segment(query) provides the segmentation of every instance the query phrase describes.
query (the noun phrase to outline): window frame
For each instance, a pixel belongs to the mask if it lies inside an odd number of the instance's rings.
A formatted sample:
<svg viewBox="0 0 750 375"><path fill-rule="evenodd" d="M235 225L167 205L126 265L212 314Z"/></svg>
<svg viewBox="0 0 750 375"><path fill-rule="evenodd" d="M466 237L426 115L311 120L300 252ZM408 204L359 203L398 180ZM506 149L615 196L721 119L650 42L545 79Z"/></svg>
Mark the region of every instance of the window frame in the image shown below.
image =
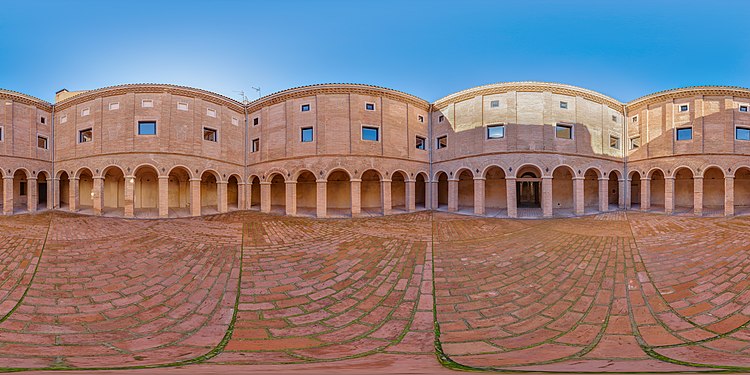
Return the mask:
<svg viewBox="0 0 750 375"><path fill-rule="evenodd" d="M157 121L155 120L145 120L141 121L137 121L136 126L136 135L141 136L157 136L158 134L158 130ZM154 130L153 134L141 133L141 125L144 124L151 124L149 123L153 123L153 128Z"/></svg>
<svg viewBox="0 0 750 375"><path fill-rule="evenodd" d="M427 145L427 141L426 137L425 137L417 135L415 137L415 145L416 149L421 150L426 150L427 148L426 143ZM419 146L420 142L419 142L421 139L421 143L422 147L420 148Z"/></svg>
<svg viewBox="0 0 750 375"><path fill-rule="evenodd" d="M45 150L49 150L49 139L48 137L43 135L37 134L37 148L43 149ZM44 141L44 147L39 147L39 141L43 139Z"/></svg>
<svg viewBox="0 0 750 375"><path fill-rule="evenodd" d="M109 111L118 110L120 109L119 102L110 102L108 105L108 109Z"/></svg>
<svg viewBox="0 0 750 375"><path fill-rule="evenodd" d="M569 106L567 101L560 101L559 104L560 109L569 109Z"/></svg>
<svg viewBox="0 0 750 375"><path fill-rule="evenodd" d="M260 151L260 137L251 140L251 153L255 153Z"/></svg>
<svg viewBox="0 0 750 375"><path fill-rule="evenodd" d="M204 141L218 143L219 141L218 129L209 127L203 126L203 131L202 138ZM206 138L206 131L210 131L213 132L213 140L209 139Z"/></svg>
<svg viewBox="0 0 750 375"><path fill-rule="evenodd" d="M81 117L85 117L90 115L90 107L86 107L86 108L81 109Z"/></svg>
<svg viewBox="0 0 750 375"><path fill-rule="evenodd" d="M62 114L64 115L61 115L60 119L60 123L62 124L67 123L68 119L67 118L67 114Z"/></svg>
<svg viewBox="0 0 750 375"><path fill-rule="evenodd" d="M231 124L234 126L239 126L239 118L232 116L231 119Z"/></svg>
<svg viewBox="0 0 750 375"><path fill-rule="evenodd" d="M490 103L490 108L499 108L499 100L491 100Z"/></svg>
<svg viewBox="0 0 750 375"><path fill-rule="evenodd" d="M217 110L212 108L206 108L206 116L213 118L217 118L218 114Z"/></svg>
<svg viewBox="0 0 750 375"><path fill-rule="evenodd" d="M640 136L636 136L629 138L629 150L634 150L640 148L640 142L641 136L639 135ZM637 146L634 146L635 143L634 142L637 138L638 142Z"/></svg>
<svg viewBox="0 0 750 375"><path fill-rule="evenodd" d="M620 136L610 134L610 147L611 149L620 150L622 149L621 142L621 137L618 137ZM612 145L612 141L615 140L615 146Z"/></svg>
<svg viewBox="0 0 750 375"><path fill-rule="evenodd" d="M632 116L631 119L631 123L635 123L638 122L638 115L634 115L636 116Z"/></svg>
<svg viewBox="0 0 750 375"><path fill-rule="evenodd" d="M303 143L309 143L314 142L314 128L315 127L311 126L300 127L300 142ZM305 133L306 129L310 131L310 138L309 140L305 140Z"/></svg>
<svg viewBox="0 0 750 375"><path fill-rule="evenodd" d="M738 107L738 111L742 113L750 113L750 105L744 104L740 104ZM744 107L744 111L743 109Z"/></svg>
<svg viewBox="0 0 750 375"><path fill-rule="evenodd" d="M369 102L365 102L365 110L368 111L374 111L376 110L376 106L375 103Z"/></svg>
<svg viewBox="0 0 750 375"><path fill-rule="evenodd" d="M420 123L424 123L424 116L422 115L417 115L418 122Z"/></svg>
<svg viewBox="0 0 750 375"><path fill-rule="evenodd" d="M300 112L307 112L311 111L311 105L309 104L302 104L300 108Z"/></svg>
<svg viewBox="0 0 750 375"><path fill-rule="evenodd" d="M487 126L486 136L486 140L492 140L501 139L505 138L505 124L493 124ZM490 136L490 133L492 129L498 129L496 128L502 129L502 135L498 137L494 137Z"/></svg>
<svg viewBox="0 0 750 375"><path fill-rule="evenodd" d="M144 108L154 108L154 103L153 99L142 99L141 103L141 107ZM149 105L146 105L146 103L149 103Z"/></svg>
<svg viewBox="0 0 750 375"><path fill-rule="evenodd" d="M574 132L574 125L570 124L560 123L556 123L555 126L555 138L558 139L572 140L575 139ZM570 137L560 137L558 134L558 128L565 128L569 129Z"/></svg>
<svg viewBox="0 0 750 375"><path fill-rule="evenodd" d="M735 140L744 141L750 141L750 127L748 126L735 126ZM740 129L748 132L748 138L746 139L742 139L738 137L738 135L737 131L740 130Z"/></svg>
<svg viewBox="0 0 750 375"><path fill-rule="evenodd" d="M0 142L4 142L4 134L5 136L4 130L4 126L2 125L0 125Z"/></svg>
<svg viewBox="0 0 750 375"><path fill-rule="evenodd" d="M677 107L678 113L683 113L688 112L690 111L690 107L689 103L685 104L678 104ZM683 106L687 108L684 110L682 110L682 108Z"/></svg>
<svg viewBox="0 0 750 375"><path fill-rule="evenodd" d="M77 144L93 143L94 138L93 137L93 129L94 128L90 127L89 128L79 129L78 132L78 140ZM90 140L85 141L83 140L83 136L85 132L90 132Z"/></svg>
<svg viewBox="0 0 750 375"><path fill-rule="evenodd" d="M27 196L27 185L28 181L20 181L19 184L19 196Z"/></svg>
<svg viewBox="0 0 750 375"><path fill-rule="evenodd" d="M447 134L445 135L443 135L436 137L436 150L443 149L444 149L448 147ZM440 146L441 142L440 141L445 139L444 146Z"/></svg>
<svg viewBox="0 0 750 375"><path fill-rule="evenodd" d="M681 127L675 128L675 141L689 141L693 139L693 127L691 126L687 126L689 127ZM689 129L690 131L690 138L686 139L680 139L679 133L680 135L680 130L687 130Z"/></svg>
<svg viewBox="0 0 750 375"><path fill-rule="evenodd" d="M616 115L611 115L612 121L614 122L618 122L618 116Z"/></svg>
<svg viewBox="0 0 750 375"><path fill-rule="evenodd" d="M442 123L445 119L445 116L443 115L439 115L438 119L438 123Z"/></svg>
<svg viewBox="0 0 750 375"><path fill-rule="evenodd" d="M178 101L176 104L176 109L180 111L189 111L189 103L187 102Z"/></svg>
<svg viewBox="0 0 750 375"><path fill-rule="evenodd" d="M379 126L367 125L362 125L360 135L361 133L361 140L363 141L380 142L381 140L380 128ZM365 139L365 132L366 128L368 130L375 130L376 139Z"/></svg>
<svg viewBox="0 0 750 375"><path fill-rule="evenodd" d="M40 116L40 123L42 124L46 124L46 117L44 116Z"/></svg>
<svg viewBox="0 0 750 375"><path fill-rule="evenodd" d="M253 126L255 126L259 125L259 122L260 118L258 117L254 117L253 120Z"/></svg>

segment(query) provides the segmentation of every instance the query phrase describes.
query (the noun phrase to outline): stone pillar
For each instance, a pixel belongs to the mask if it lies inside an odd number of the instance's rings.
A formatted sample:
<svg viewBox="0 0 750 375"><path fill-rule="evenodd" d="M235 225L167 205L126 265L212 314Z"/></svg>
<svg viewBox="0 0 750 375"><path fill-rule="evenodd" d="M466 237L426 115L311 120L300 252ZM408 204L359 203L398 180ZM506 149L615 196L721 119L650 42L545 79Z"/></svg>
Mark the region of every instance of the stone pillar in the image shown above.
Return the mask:
<svg viewBox="0 0 750 375"><path fill-rule="evenodd" d="M100 176L93 176L93 188L92 192L93 208L95 215L102 215L104 206L104 196L103 192L104 188L104 177Z"/></svg>
<svg viewBox="0 0 750 375"><path fill-rule="evenodd" d="M628 182L628 180L624 179L619 179L618 182L618 191L619 195L618 200L618 207L621 209L629 208L629 205L626 194L626 182Z"/></svg>
<svg viewBox="0 0 750 375"><path fill-rule="evenodd" d="M438 193L438 181L432 181L427 184L430 186L429 192L430 190L430 205L432 210L436 210L439 208Z"/></svg>
<svg viewBox="0 0 750 375"><path fill-rule="evenodd" d="M217 189L218 209L219 213L224 213L228 212L228 199L227 195L228 187L228 181L217 181Z"/></svg>
<svg viewBox="0 0 750 375"><path fill-rule="evenodd" d="M458 187L459 179L448 179L448 211L453 212L458 211Z"/></svg>
<svg viewBox="0 0 750 375"><path fill-rule="evenodd" d="M516 218L518 216L517 209L516 184L516 177L506 177L506 191L507 213L508 217L512 218Z"/></svg>
<svg viewBox="0 0 750 375"><path fill-rule="evenodd" d="M412 180L405 180L405 204L407 212L412 212L416 210L416 181Z"/></svg>
<svg viewBox="0 0 750 375"><path fill-rule="evenodd" d="M626 209L631 209L632 205L632 195L633 193L632 180L633 179L629 178L625 180L625 186L627 186L627 192L625 195L625 205Z"/></svg>
<svg viewBox="0 0 750 375"><path fill-rule="evenodd" d="M351 191L351 214L353 218L361 214L361 179L351 179L350 183Z"/></svg>
<svg viewBox="0 0 750 375"><path fill-rule="evenodd" d="M124 199L124 217L129 218L134 218L134 194L135 176L125 176Z"/></svg>
<svg viewBox="0 0 750 375"><path fill-rule="evenodd" d="M296 188L297 182L293 180L291 181L285 181L285 214L291 216L295 216L297 213Z"/></svg>
<svg viewBox="0 0 750 375"><path fill-rule="evenodd" d="M71 177L69 180L69 212L76 212L79 207L79 179L76 177Z"/></svg>
<svg viewBox="0 0 750 375"><path fill-rule="evenodd" d="M573 197L574 213L579 216L585 214L584 186L584 177L573 177Z"/></svg>
<svg viewBox="0 0 750 375"><path fill-rule="evenodd" d="M160 218L167 218L169 214L169 176L158 176L158 214Z"/></svg>
<svg viewBox="0 0 750 375"><path fill-rule="evenodd" d="M38 188L37 181L38 181L36 177L27 178L27 210L30 212L35 212L37 208L38 198L38 194L37 192Z"/></svg>
<svg viewBox="0 0 750 375"><path fill-rule="evenodd" d="M485 183L486 179L483 177L474 177L474 214L479 215L485 215Z"/></svg>
<svg viewBox="0 0 750 375"><path fill-rule="evenodd" d="M598 181L599 208L599 212L605 212L609 211L609 207L608 188L609 178L599 178Z"/></svg>
<svg viewBox="0 0 750 375"><path fill-rule="evenodd" d="M383 207L382 206L383 215L391 214L392 210L392 192L391 190L392 180L388 179L381 179L381 200Z"/></svg>
<svg viewBox="0 0 750 375"><path fill-rule="evenodd" d="M201 216L201 209L202 205L201 200L201 178L190 178L190 189L191 199L190 203L191 211L191 216Z"/></svg>
<svg viewBox="0 0 750 375"><path fill-rule="evenodd" d="M327 217L327 180L323 179L324 180L316 180L316 189L317 187L316 196L316 216L319 218L323 218Z"/></svg>
<svg viewBox="0 0 750 375"><path fill-rule="evenodd" d="M246 193L247 184L243 182L238 182L238 210L245 210L249 208L245 205L247 204Z"/></svg>
<svg viewBox="0 0 750 375"><path fill-rule="evenodd" d="M725 176L725 186L724 209L724 216L734 216L734 176Z"/></svg>
<svg viewBox="0 0 750 375"><path fill-rule="evenodd" d="M51 185L53 185L54 186L53 191L51 194L48 192L48 209L51 205L51 207L54 209L58 208L61 204L60 203L60 183L59 178L52 178ZM52 202L52 204L50 205L49 200L51 196Z"/></svg>
<svg viewBox="0 0 750 375"><path fill-rule="evenodd" d="M640 202L641 211L648 211L650 208L650 185L651 179L647 177L644 177L640 179L641 185L640 183L641 204Z"/></svg>
<svg viewBox="0 0 750 375"><path fill-rule="evenodd" d="M54 192L56 191L54 187L54 178L52 181L48 180L46 185L47 187L47 194L46 209L51 209L54 205L55 204L54 197Z"/></svg>
<svg viewBox="0 0 750 375"><path fill-rule="evenodd" d="M665 179L665 214L673 214L675 206L674 197L675 192L674 189L674 177L667 176Z"/></svg>
<svg viewBox="0 0 750 375"><path fill-rule="evenodd" d="M703 208L703 176L694 176L694 215L698 216L702 216Z"/></svg>
<svg viewBox="0 0 750 375"><path fill-rule="evenodd" d="M271 182L262 181L260 184L260 193L261 191L260 198L261 212L267 213L271 211Z"/></svg>
<svg viewBox="0 0 750 375"><path fill-rule="evenodd" d="M552 176L543 176L541 185L542 195L542 205L543 217L548 218L553 216L552 188Z"/></svg>
<svg viewBox="0 0 750 375"><path fill-rule="evenodd" d="M14 194L13 183L14 179L13 174L9 176L3 176L3 214L8 215L13 214L14 198Z"/></svg>

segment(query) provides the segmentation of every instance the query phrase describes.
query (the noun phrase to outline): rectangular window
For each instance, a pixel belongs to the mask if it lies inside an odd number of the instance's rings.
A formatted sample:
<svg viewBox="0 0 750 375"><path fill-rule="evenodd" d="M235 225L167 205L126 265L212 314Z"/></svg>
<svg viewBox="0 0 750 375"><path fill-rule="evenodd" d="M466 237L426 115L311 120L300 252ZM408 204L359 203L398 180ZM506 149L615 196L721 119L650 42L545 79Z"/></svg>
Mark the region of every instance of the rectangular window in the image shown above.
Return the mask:
<svg viewBox="0 0 750 375"><path fill-rule="evenodd" d="M497 139L504 138L504 125L492 125L487 127L487 139Z"/></svg>
<svg viewBox="0 0 750 375"><path fill-rule="evenodd" d="M691 127L688 127L684 128L680 128L676 129L676 140L680 141L685 140L691 140L692 138L692 129Z"/></svg>
<svg viewBox="0 0 750 375"><path fill-rule="evenodd" d="M375 104L373 103L365 103L365 109L368 111L374 111L375 109Z"/></svg>
<svg viewBox="0 0 750 375"><path fill-rule="evenodd" d="M303 112L310 111L310 106L309 104L305 104L301 106L301 111Z"/></svg>
<svg viewBox="0 0 750 375"><path fill-rule="evenodd" d="M139 121L138 124L138 134L141 135L156 135L156 122L154 121Z"/></svg>
<svg viewBox="0 0 750 375"><path fill-rule="evenodd" d="M498 108L499 106L499 100L494 100L490 102L490 107L493 108Z"/></svg>
<svg viewBox="0 0 750 375"><path fill-rule="evenodd" d="M363 126L362 129L362 140L371 141L379 141L379 128L375 127L369 127Z"/></svg>
<svg viewBox="0 0 750 375"><path fill-rule="evenodd" d="M740 106L739 107L739 112L748 112L749 110L749 106L747 105L742 105Z"/></svg>
<svg viewBox="0 0 750 375"><path fill-rule="evenodd" d="M85 108L81 110L81 116L84 117L89 115L90 114L90 110L89 108Z"/></svg>
<svg viewBox="0 0 750 375"><path fill-rule="evenodd" d="M573 133L572 131L573 127L572 125L557 124L556 127L556 138L567 139L572 139Z"/></svg>
<svg viewBox="0 0 750 375"><path fill-rule="evenodd" d="M4 137L4 129L1 125L0 127L0 141L3 141Z"/></svg>
<svg viewBox="0 0 750 375"><path fill-rule="evenodd" d="M619 150L620 148L620 138L615 136L610 136L610 146L611 148Z"/></svg>
<svg viewBox="0 0 750 375"><path fill-rule="evenodd" d="M217 130L215 129L208 128L204 127L203 130L203 139L207 141L216 142L218 142Z"/></svg>
<svg viewBox="0 0 750 375"><path fill-rule="evenodd" d="M441 123L444 121L444 116L442 115L440 115L438 119L438 122Z"/></svg>
<svg viewBox="0 0 750 375"><path fill-rule="evenodd" d="M93 140L93 136L92 128L86 128L88 129L79 130L79 143L85 143L90 142Z"/></svg>
<svg viewBox="0 0 750 375"><path fill-rule="evenodd" d="M235 117L232 117L231 122L233 126L238 126L239 124L239 119Z"/></svg>
<svg viewBox="0 0 750 375"><path fill-rule="evenodd" d="M109 110L118 110L119 108L119 102L113 102L109 104Z"/></svg>
<svg viewBox="0 0 750 375"><path fill-rule="evenodd" d="M27 182L25 181L21 181L20 184L20 196L26 196L27 194Z"/></svg>
<svg viewBox="0 0 750 375"><path fill-rule="evenodd" d="M39 118L41 119L40 120L41 124L45 124L46 120L47 119L43 116Z"/></svg>
<svg viewBox="0 0 750 375"><path fill-rule="evenodd" d="M560 108L565 109L569 108L568 107L568 103L563 101L560 101L559 106L560 104Z"/></svg>
<svg viewBox="0 0 750 375"><path fill-rule="evenodd" d="M311 127L306 127L301 129L301 142L312 142L313 140L313 128Z"/></svg>
<svg viewBox="0 0 750 375"><path fill-rule="evenodd" d="M215 109L213 109L207 108L206 113L207 116L215 118L217 115L217 113Z"/></svg>
<svg viewBox="0 0 750 375"><path fill-rule="evenodd" d="M630 139L630 148L631 150L636 149L640 147L640 137L634 137Z"/></svg>
<svg viewBox="0 0 750 375"><path fill-rule="evenodd" d="M750 141L750 128L742 127L736 127L736 138L737 140L741 140Z"/></svg>
<svg viewBox="0 0 750 375"><path fill-rule="evenodd" d="M447 136L440 136L442 137L438 137L436 141L436 148L439 149L446 148L447 146Z"/></svg>
<svg viewBox="0 0 750 375"><path fill-rule="evenodd" d="M47 149L48 149L48 140L47 138L42 136L38 136L38 148Z"/></svg>
<svg viewBox="0 0 750 375"><path fill-rule="evenodd" d="M638 116L633 116L632 118L632 122L634 123L638 122Z"/></svg>
<svg viewBox="0 0 750 375"><path fill-rule="evenodd" d="M184 102L178 102L177 105L177 109L183 111L188 111L189 107L188 103Z"/></svg>
<svg viewBox="0 0 750 375"><path fill-rule="evenodd" d="M142 108L151 108L154 106L153 101L154 100L148 99L143 99L142 102Z"/></svg>
<svg viewBox="0 0 750 375"><path fill-rule="evenodd" d="M425 150L426 148L426 140L424 137L416 136L416 149Z"/></svg>
<svg viewBox="0 0 750 375"><path fill-rule="evenodd" d="M62 115L60 119L60 123L62 124L66 123L68 119L67 116L68 115Z"/></svg>
<svg viewBox="0 0 750 375"><path fill-rule="evenodd" d="M255 138L257 139L253 139L251 143L251 152L253 152L254 153L259 151L259 138Z"/></svg>
<svg viewBox="0 0 750 375"><path fill-rule="evenodd" d="M253 126L257 126L259 123L259 118L257 117L256 116L253 120Z"/></svg>
<svg viewBox="0 0 750 375"><path fill-rule="evenodd" d="M687 104L682 104L680 105L679 106L679 112L687 112L689 109L689 105Z"/></svg>
<svg viewBox="0 0 750 375"><path fill-rule="evenodd" d="M617 122L618 118L616 115L612 115L612 120L613 122Z"/></svg>
<svg viewBox="0 0 750 375"><path fill-rule="evenodd" d="M420 115L418 115L418 121L421 123L425 122L424 121L424 116Z"/></svg>

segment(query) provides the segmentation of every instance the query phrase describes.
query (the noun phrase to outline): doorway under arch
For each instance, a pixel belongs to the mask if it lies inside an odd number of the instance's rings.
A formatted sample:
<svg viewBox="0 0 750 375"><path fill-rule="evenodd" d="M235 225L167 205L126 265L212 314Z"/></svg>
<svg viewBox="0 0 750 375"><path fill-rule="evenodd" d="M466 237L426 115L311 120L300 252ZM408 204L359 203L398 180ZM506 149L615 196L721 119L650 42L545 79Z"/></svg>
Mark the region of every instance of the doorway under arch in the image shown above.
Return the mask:
<svg viewBox="0 0 750 375"><path fill-rule="evenodd" d="M350 178L348 174L340 169L329 174L326 185L326 197L327 209L326 216L329 217L351 217L351 187Z"/></svg>
<svg viewBox="0 0 750 375"><path fill-rule="evenodd" d="M104 170L102 174L104 178L103 183L102 199L103 203L102 208L102 214L106 216L124 216L125 198L125 179L124 174L120 168L115 166L111 166Z"/></svg>
<svg viewBox="0 0 750 375"><path fill-rule="evenodd" d="M147 217L154 218L158 217L158 202L159 198L158 179L158 172L153 166L145 165L136 169L134 175L135 179L134 184L134 217Z"/></svg>
<svg viewBox="0 0 750 375"><path fill-rule="evenodd" d="M305 170L300 172L296 181L296 195L297 215L304 216L315 217L317 213L317 183L315 175L311 171Z"/></svg>

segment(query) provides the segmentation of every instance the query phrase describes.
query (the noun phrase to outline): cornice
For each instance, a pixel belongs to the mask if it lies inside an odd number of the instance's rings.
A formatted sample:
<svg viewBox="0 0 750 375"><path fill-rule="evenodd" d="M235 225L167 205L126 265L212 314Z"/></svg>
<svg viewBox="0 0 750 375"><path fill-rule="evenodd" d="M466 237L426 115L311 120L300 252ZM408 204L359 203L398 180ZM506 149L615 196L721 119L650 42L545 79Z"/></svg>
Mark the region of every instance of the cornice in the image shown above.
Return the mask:
<svg viewBox="0 0 750 375"><path fill-rule="evenodd" d="M35 106L38 108L49 112L52 108L51 104L45 101L35 97L14 91L4 89L0 89L0 100L9 100L20 103L28 105Z"/></svg>
<svg viewBox="0 0 750 375"><path fill-rule="evenodd" d="M627 111L629 111L654 104L670 101L683 98L699 96L722 96L743 97L750 98L750 89L736 86L692 86L682 88L667 90L647 95L634 100L626 104Z"/></svg>

